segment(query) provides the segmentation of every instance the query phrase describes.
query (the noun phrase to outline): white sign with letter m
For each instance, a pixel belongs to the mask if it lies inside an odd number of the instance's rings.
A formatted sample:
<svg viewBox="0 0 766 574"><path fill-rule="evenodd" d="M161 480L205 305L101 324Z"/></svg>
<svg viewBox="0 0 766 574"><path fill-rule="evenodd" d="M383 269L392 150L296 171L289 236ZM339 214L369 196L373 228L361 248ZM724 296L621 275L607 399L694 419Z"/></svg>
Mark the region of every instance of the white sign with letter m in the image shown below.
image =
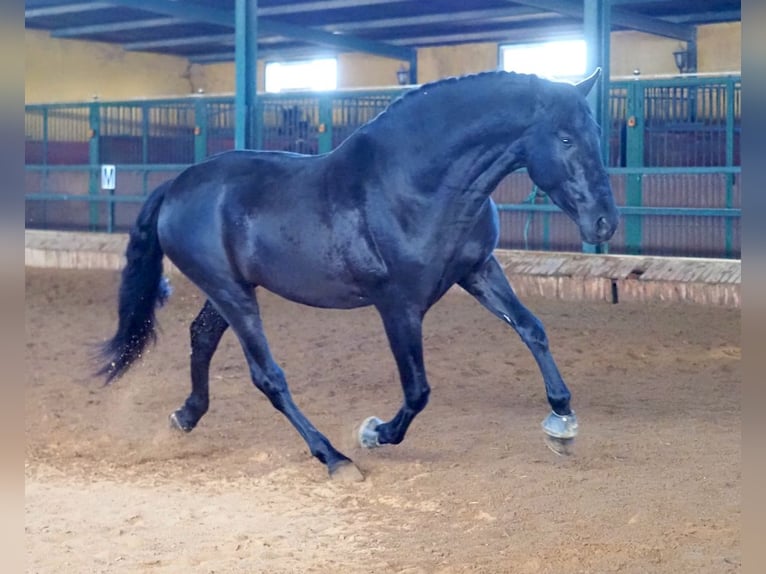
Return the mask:
<svg viewBox="0 0 766 574"><path fill-rule="evenodd" d="M101 188L104 190L115 190L116 182L116 165L105 165L107 164L101 166Z"/></svg>

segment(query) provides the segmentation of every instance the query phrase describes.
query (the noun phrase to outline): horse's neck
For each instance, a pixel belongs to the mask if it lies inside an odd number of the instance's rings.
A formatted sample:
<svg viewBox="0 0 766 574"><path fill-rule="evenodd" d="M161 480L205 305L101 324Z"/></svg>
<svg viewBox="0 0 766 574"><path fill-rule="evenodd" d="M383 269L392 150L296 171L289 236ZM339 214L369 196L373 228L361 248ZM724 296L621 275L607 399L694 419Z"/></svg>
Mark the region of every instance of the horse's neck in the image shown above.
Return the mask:
<svg viewBox="0 0 766 574"><path fill-rule="evenodd" d="M390 189L391 193L417 193L432 197L441 205L464 203L463 210L482 203L506 174L523 165L516 143L529 122L531 116L530 97L523 89L509 90L507 84L502 91L495 85L475 80L473 84L455 84L436 87L430 92L412 94L409 101L400 102L401 109L394 111L375 136L376 146L382 146L389 166L403 175L413 188L408 190Z"/></svg>

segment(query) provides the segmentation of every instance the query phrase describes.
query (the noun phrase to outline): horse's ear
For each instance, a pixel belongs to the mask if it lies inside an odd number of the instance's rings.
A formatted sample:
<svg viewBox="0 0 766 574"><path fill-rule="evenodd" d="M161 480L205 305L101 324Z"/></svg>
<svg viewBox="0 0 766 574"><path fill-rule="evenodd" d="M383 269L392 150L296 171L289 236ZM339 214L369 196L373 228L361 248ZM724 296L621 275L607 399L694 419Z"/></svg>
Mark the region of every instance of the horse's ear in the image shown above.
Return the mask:
<svg viewBox="0 0 766 574"><path fill-rule="evenodd" d="M593 87L598 80L601 74L601 68L597 67L591 75L580 82L576 84L577 89L583 97L587 97Z"/></svg>

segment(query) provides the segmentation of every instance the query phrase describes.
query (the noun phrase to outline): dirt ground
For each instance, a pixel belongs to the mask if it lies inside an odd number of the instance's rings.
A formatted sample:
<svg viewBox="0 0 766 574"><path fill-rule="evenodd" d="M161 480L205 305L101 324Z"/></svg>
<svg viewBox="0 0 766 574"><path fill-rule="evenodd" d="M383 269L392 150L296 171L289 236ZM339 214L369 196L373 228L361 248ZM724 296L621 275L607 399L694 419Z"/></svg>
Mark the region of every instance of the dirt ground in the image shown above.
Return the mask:
<svg viewBox="0 0 766 574"><path fill-rule="evenodd" d="M291 426L250 383L236 338L227 333L212 366L211 410L192 434L170 431L166 418L188 395L188 326L203 302L197 290L178 277L170 304L158 313L162 331L157 346L119 382L107 389L90 376L92 346L114 332L118 275L114 272L26 270L26 550L29 572L42 573L463 573L724 573L741 571L740 368L740 312L689 306L525 301L547 326L553 352L572 391L581 429L572 457L558 457L545 447L540 423L548 411L541 378L530 355L517 336L465 294L449 293L428 315L425 327L426 359L433 391L428 408L417 418L403 444L365 452L354 444L351 431L368 415L391 418L402 400L399 384L378 317L373 310L335 311L306 308L262 292L263 315L274 355L283 366L298 404L321 430L362 468L367 480L353 484L331 482Z"/></svg>

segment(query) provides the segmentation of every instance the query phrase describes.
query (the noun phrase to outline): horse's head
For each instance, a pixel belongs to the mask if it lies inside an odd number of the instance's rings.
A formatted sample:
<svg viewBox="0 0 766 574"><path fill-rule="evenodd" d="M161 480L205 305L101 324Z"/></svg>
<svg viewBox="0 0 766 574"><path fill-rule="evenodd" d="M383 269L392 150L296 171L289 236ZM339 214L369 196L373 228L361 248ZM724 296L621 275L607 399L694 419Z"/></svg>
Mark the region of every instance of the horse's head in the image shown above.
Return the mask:
<svg viewBox="0 0 766 574"><path fill-rule="evenodd" d="M600 145L600 129L594 120L585 98L600 76L600 68L595 73L576 85L538 81L538 98L535 113L535 120L522 137L527 170L534 183L578 225L583 240L594 244L604 242L611 238L618 224L618 214L608 176L601 158Z"/></svg>

